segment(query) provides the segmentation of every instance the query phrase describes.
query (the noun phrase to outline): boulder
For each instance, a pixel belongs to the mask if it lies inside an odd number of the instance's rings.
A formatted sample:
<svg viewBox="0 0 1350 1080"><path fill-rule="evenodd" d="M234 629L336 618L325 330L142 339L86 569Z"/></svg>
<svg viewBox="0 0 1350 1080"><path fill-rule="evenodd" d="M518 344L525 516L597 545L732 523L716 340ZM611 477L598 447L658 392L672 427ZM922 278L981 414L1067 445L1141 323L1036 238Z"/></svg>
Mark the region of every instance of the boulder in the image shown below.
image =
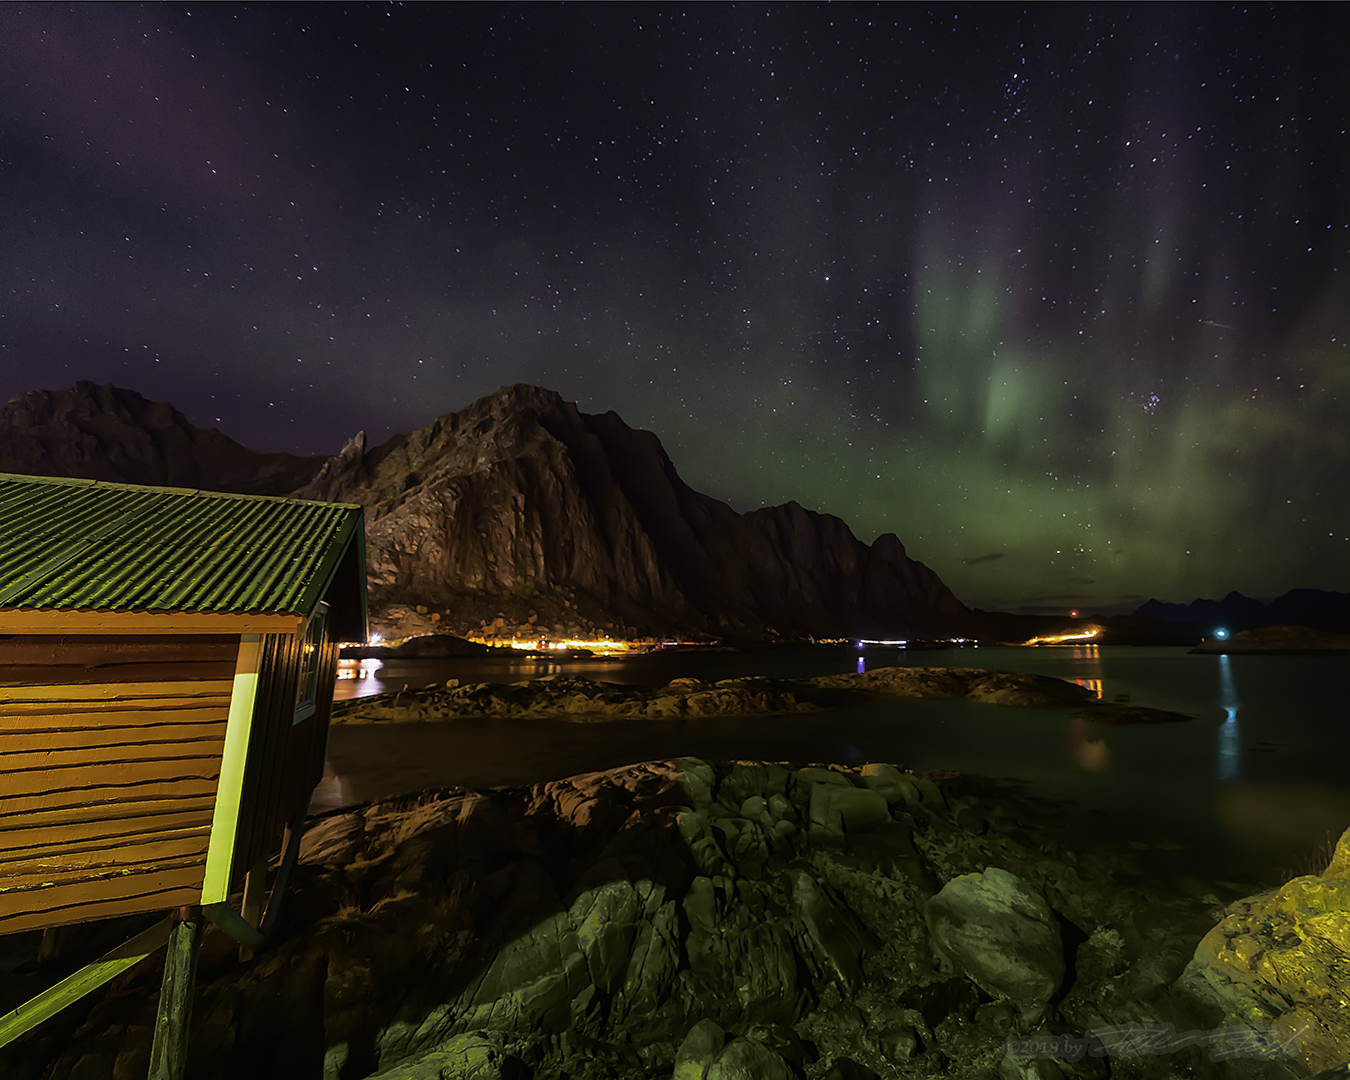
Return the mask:
<svg viewBox="0 0 1350 1080"><path fill-rule="evenodd" d="M714 1021L704 1018L690 1029L681 1043L676 1055L672 1080L705 1080L709 1069L720 1053L726 1041L726 1032Z"/></svg>
<svg viewBox="0 0 1350 1080"><path fill-rule="evenodd" d="M812 783L810 790L810 819L813 827L832 832L860 833L868 831L890 820L888 803L880 793L869 789L823 783Z"/></svg>
<svg viewBox="0 0 1350 1080"><path fill-rule="evenodd" d="M719 1053L707 1070L706 1080L795 1080L788 1065L780 1055L757 1040L742 1037L733 1039Z"/></svg>
<svg viewBox="0 0 1350 1080"><path fill-rule="evenodd" d="M1029 1016L1037 1016L1060 988L1066 969L1061 931L1045 899L1006 870L992 866L985 871L957 876L924 904L924 917L936 949L959 970L992 996L1015 1003Z"/></svg>

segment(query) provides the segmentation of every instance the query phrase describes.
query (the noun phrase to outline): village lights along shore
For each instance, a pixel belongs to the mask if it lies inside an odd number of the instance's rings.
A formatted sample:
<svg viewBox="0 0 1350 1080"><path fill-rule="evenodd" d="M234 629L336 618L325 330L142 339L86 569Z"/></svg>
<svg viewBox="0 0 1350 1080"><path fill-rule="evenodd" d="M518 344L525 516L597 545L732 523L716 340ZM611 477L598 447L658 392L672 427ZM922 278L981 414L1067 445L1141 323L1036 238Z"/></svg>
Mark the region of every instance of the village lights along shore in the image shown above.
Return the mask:
<svg viewBox="0 0 1350 1080"><path fill-rule="evenodd" d="M1035 637L1026 641L1023 645L1047 645L1089 641L1099 636L1103 628L1094 626L1078 632L1064 634Z"/></svg>

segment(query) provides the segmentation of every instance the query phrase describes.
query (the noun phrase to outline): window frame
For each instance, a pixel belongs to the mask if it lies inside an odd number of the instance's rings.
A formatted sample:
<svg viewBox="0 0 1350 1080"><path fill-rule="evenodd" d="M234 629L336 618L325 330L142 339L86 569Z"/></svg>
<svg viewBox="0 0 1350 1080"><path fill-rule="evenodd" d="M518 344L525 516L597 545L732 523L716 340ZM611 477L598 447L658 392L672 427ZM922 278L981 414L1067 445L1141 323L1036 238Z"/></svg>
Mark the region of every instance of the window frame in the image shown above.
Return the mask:
<svg viewBox="0 0 1350 1080"><path fill-rule="evenodd" d="M293 726L303 722L316 714L320 660L325 642L329 607L326 602L319 602L299 635L300 653L297 677L295 705L292 722Z"/></svg>

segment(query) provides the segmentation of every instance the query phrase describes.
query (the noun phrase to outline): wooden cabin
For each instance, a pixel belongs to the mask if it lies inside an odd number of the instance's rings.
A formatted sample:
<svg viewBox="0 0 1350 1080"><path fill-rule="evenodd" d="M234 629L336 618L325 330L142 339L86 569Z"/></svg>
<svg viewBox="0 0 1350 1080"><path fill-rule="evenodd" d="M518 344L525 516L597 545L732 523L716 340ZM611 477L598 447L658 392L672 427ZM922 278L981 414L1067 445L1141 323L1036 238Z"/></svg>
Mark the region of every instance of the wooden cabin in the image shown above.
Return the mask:
<svg viewBox="0 0 1350 1080"><path fill-rule="evenodd" d="M366 640L364 523L360 506L0 473L0 934L194 905L221 904L277 845L286 824L302 814L323 771L339 641Z"/></svg>

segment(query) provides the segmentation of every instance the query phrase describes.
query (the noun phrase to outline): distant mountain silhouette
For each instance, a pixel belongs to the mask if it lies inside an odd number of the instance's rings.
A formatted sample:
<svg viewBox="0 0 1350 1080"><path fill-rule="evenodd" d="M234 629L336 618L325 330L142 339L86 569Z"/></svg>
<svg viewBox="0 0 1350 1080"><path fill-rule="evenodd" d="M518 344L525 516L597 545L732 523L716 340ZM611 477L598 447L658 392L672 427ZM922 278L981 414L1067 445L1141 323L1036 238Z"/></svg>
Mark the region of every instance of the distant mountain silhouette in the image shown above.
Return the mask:
<svg viewBox="0 0 1350 1080"><path fill-rule="evenodd" d="M1310 589L1295 589L1266 604L1233 591L1220 601L1197 599L1188 604L1164 603L1152 598L1134 612L1134 617L1176 624L1207 624L1206 629L1221 627L1233 632L1277 625L1300 625L1322 630L1341 633L1350 632L1350 594Z"/></svg>
<svg viewBox="0 0 1350 1080"><path fill-rule="evenodd" d="M285 494L308 482L326 462L323 457L304 458L282 453L250 451L216 430L196 428L168 402L152 402L133 391L82 380L66 391L31 390L15 396L0 411L0 471L32 475L72 477L151 485L185 487L253 494Z"/></svg>

